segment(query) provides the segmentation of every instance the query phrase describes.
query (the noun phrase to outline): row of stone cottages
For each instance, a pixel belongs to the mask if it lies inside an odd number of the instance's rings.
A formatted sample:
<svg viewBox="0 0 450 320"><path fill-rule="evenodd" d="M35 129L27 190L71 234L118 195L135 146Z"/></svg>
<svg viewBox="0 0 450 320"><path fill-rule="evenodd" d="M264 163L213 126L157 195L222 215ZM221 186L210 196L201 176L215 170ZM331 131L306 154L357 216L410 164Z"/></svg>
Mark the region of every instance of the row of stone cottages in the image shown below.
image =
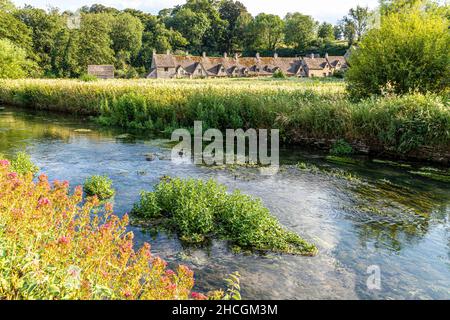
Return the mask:
<svg viewBox="0 0 450 320"><path fill-rule="evenodd" d="M306 57L300 57L290 58L280 57L276 54L272 57L262 57L258 54L254 57L240 57L237 55L229 58L225 53L223 57L208 57L204 52L202 56L178 55L173 55L169 51L165 54L161 54L153 53L152 66L147 78L197 78L220 77L240 77L263 76L271 76L275 73L281 71L285 76L300 77L328 77L333 75L336 71L345 70L348 66L345 56L329 56L327 53L324 58L313 54Z"/></svg>

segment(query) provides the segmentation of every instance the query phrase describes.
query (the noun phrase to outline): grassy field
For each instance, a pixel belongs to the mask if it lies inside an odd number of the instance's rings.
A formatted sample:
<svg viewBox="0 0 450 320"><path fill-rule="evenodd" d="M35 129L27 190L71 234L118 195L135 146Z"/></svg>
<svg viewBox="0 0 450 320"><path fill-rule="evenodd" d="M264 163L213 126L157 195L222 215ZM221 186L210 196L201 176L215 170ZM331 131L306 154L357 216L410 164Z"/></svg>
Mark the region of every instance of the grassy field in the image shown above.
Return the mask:
<svg viewBox="0 0 450 320"><path fill-rule="evenodd" d="M95 116L101 124L170 132L175 128L192 127L195 120L203 120L203 128L278 128L285 143L296 143L304 139L344 139L350 142L362 141L369 145L376 145L398 154L409 153L424 145L445 150L450 150L450 111L448 100L443 96L413 94L400 97L393 96L373 98L354 103L348 99L345 90L345 82L331 79L260 79L158 80L121 80L86 82L75 80L0 80L0 103L38 109L54 110Z"/></svg>

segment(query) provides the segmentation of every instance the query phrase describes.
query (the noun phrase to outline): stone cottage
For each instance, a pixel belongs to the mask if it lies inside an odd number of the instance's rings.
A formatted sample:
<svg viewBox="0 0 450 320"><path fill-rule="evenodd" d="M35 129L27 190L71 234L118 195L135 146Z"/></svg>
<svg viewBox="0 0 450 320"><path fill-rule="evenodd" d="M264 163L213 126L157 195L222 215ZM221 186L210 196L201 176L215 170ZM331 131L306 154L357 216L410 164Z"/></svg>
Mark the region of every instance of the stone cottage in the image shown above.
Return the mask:
<svg viewBox="0 0 450 320"><path fill-rule="evenodd" d="M281 72L287 76L292 77L325 77L332 76L335 71L347 68L347 64L344 56L330 56L326 55L323 59L315 55L303 58L299 57L290 58L280 57L276 54L272 57L262 57L258 54L254 57L241 57L236 54L232 58L225 54L221 57L208 57L204 52L202 56L180 55L174 55L169 52L162 54L153 53L152 63L150 72L146 78L160 78L164 79L175 78L200 78L241 77L256 77L273 76L274 73Z"/></svg>

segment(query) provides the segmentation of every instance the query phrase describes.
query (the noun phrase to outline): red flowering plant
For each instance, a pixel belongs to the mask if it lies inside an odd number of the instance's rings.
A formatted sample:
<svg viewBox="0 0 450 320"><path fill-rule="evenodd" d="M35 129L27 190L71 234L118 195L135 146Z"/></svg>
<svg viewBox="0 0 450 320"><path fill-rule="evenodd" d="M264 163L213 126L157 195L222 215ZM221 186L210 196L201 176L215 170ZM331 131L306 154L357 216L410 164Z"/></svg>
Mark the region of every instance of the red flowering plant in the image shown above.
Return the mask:
<svg viewBox="0 0 450 320"><path fill-rule="evenodd" d="M82 205L82 188L77 186L73 194L69 194L69 183L56 181L50 184L46 175L41 175L34 183L32 174L18 175L11 171L11 164L6 160L0 160L0 299L191 299L222 298L226 296L220 291L212 292L208 296L191 291L194 284L193 272L187 267L181 265L175 270L167 270L165 261L150 254L150 245L146 244L135 252L133 242L133 233L127 232L128 216L121 218L113 214L111 204L106 204L100 211L99 200L95 197L88 198Z"/></svg>

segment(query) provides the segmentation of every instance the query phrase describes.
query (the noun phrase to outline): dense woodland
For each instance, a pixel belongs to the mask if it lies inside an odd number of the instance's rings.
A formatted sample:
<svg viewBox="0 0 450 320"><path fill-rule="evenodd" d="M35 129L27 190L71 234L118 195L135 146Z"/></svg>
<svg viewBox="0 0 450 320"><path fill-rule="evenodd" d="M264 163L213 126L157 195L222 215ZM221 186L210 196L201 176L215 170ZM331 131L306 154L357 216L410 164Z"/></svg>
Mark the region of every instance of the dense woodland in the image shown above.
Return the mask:
<svg viewBox="0 0 450 320"><path fill-rule="evenodd" d="M28 6L17 8L8 0L0 0L0 39L7 39L35 64L30 64L36 73L49 77L75 77L85 72L86 64L114 64L123 77L133 77L145 72L150 66L153 49L159 52L171 51L181 53L200 54L204 51L211 55L219 55L225 52L253 55L258 51L263 55L270 55L276 51L282 56L293 56L311 52L337 54L344 54L349 45L361 38L370 24L371 14L367 8L359 7L350 10L348 15L337 26L326 22L320 23L310 16L297 12L288 14L283 18L276 15L263 13L253 17L241 2L230 0L188 0L185 4L162 10L156 15L133 9L118 10L98 4L82 7L76 12L62 12L56 8L45 10ZM75 24L79 15L80 25Z"/></svg>

